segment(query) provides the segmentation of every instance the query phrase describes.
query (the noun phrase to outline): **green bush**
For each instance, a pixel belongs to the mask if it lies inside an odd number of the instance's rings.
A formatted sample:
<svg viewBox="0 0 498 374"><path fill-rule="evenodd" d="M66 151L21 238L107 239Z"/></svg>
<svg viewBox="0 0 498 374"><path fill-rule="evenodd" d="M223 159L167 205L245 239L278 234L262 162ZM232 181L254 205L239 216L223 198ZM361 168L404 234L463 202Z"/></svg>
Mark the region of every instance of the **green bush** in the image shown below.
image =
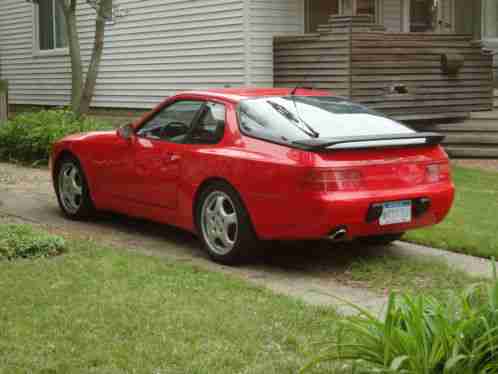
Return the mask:
<svg viewBox="0 0 498 374"><path fill-rule="evenodd" d="M498 279L494 268L494 281L488 284L475 285L459 295L451 294L448 299L442 300L424 296L415 297L407 295L397 297L393 293L390 297L385 317L381 319L358 307L361 314L342 320L339 336L339 343L329 345L325 344L321 353L303 372L319 363L330 361L344 363L350 367L369 369L355 369L354 373L372 373L441 374L485 374L498 373Z"/></svg>
<svg viewBox="0 0 498 374"><path fill-rule="evenodd" d="M89 118L78 119L72 112L65 110L43 110L43 111L19 114L14 118L0 125L0 159L43 164L47 164L52 144L67 135L81 132L110 129L111 125L108 123Z"/></svg>
<svg viewBox="0 0 498 374"><path fill-rule="evenodd" d="M63 238L57 236L35 231L31 227L24 225L0 225L0 260L13 260L19 258L31 258L48 257L58 255L65 251L65 242Z"/></svg>

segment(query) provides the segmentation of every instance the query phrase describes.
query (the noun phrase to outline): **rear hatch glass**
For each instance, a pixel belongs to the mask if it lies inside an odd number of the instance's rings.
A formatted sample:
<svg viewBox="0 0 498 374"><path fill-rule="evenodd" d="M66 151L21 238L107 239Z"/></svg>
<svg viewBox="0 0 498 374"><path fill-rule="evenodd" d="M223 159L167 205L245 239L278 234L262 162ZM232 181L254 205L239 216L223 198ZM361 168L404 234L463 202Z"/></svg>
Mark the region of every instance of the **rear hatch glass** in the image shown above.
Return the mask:
<svg viewBox="0 0 498 374"><path fill-rule="evenodd" d="M403 136L417 134L414 130L365 107L354 103L345 98L325 96L283 96L279 97L264 97L244 100L240 103L238 112L241 131L246 135L283 144L294 145L294 142L312 139L323 139L353 137L371 137L396 134ZM387 139L356 142L354 148L377 146L387 146L411 144L425 144L425 138L391 140L388 135ZM333 149L349 148L352 144L345 143L334 145Z"/></svg>

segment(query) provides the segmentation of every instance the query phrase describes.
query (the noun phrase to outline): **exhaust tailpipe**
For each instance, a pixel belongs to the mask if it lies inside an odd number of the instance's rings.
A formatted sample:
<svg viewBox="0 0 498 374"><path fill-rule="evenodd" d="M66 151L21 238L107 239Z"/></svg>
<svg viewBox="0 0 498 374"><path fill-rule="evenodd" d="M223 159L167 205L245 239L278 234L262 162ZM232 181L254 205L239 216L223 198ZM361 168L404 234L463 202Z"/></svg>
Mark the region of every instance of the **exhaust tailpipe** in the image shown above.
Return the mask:
<svg viewBox="0 0 498 374"><path fill-rule="evenodd" d="M343 226L340 226L333 230L329 236L328 237L329 240L335 241L339 241L345 239L347 234L347 228Z"/></svg>

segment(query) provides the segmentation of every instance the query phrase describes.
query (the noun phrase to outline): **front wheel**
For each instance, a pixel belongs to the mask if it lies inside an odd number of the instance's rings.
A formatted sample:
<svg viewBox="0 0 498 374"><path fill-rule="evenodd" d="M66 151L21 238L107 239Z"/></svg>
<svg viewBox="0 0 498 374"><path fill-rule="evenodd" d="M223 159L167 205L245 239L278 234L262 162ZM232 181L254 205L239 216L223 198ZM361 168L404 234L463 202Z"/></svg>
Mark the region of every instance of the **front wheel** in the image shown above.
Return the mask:
<svg viewBox="0 0 498 374"><path fill-rule="evenodd" d="M212 259L216 262L228 265L234 265L240 263L248 258L250 251L256 244L257 240L253 230L249 216L237 192L230 186L224 183L218 182L212 184L202 191L199 200L196 217L199 234L205 248Z"/></svg>
<svg viewBox="0 0 498 374"><path fill-rule="evenodd" d="M90 196L88 187L85 175L81 166L77 159L73 157L65 157L58 165L54 181L58 202L61 209L66 216L71 219L83 219L88 217L94 213L94 206Z"/></svg>
<svg viewBox="0 0 498 374"><path fill-rule="evenodd" d="M365 237L359 238L360 243L367 245L376 246L383 246L388 245L395 241L400 240L404 234L405 233L399 233L395 234L389 234L374 236Z"/></svg>

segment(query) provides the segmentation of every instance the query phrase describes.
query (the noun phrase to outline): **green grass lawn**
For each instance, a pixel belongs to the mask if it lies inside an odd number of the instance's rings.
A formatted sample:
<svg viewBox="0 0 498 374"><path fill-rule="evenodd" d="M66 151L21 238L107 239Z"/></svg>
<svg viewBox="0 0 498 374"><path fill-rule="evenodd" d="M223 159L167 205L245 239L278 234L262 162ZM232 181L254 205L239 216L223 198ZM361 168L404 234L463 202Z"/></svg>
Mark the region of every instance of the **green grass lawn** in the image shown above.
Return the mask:
<svg viewBox="0 0 498 374"><path fill-rule="evenodd" d="M46 374L71 373L294 373L307 361L314 342L333 339L336 315L333 310L308 306L290 298L278 295L221 274L209 272L165 260L107 248L95 248L95 244L69 241L69 253L53 258L33 260L0 261L0 373L41 373Z"/></svg>
<svg viewBox="0 0 498 374"><path fill-rule="evenodd" d="M65 252L60 256L30 260L0 261L0 374L37 373L43 374L90 373L295 373L320 349L316 342L335 342L339 317L331 308L313 307L288 297L278 295L229 276L204 270L162 258L151 257L72 238L65 240ZM361 287L369 288L381 294L391 291L406 292L444 297L448 290L459 291L477 280L439 263L428 263L424 260L392 257L366 257L352 262L347 278ZM342 370L329 364L322 364L310 373L351 373L348 369Z"/></svg>
<svg viewBox="0 0 498 374"><path fill-rule="evenodd" d="M498 257L498 173L484 171L459 167L453 167L453 175L456 187L456 197L454 207L446 219L439 226L409 232L405 237L405 240L481 257Z"/></svg>
<svg viewBox="0 0 498 374"><path fill-rule="evenodd" d="M448 298L448 292L461 292L471 285L485 281L483 279L475 278L462 271L456 270L439 260L420 258L388 256L380 256L372 258L361 259L352 263L349 269L349 277L360 285L375 292L387 295L391 292L415 295L427 295L440 299Z"/></svg>

